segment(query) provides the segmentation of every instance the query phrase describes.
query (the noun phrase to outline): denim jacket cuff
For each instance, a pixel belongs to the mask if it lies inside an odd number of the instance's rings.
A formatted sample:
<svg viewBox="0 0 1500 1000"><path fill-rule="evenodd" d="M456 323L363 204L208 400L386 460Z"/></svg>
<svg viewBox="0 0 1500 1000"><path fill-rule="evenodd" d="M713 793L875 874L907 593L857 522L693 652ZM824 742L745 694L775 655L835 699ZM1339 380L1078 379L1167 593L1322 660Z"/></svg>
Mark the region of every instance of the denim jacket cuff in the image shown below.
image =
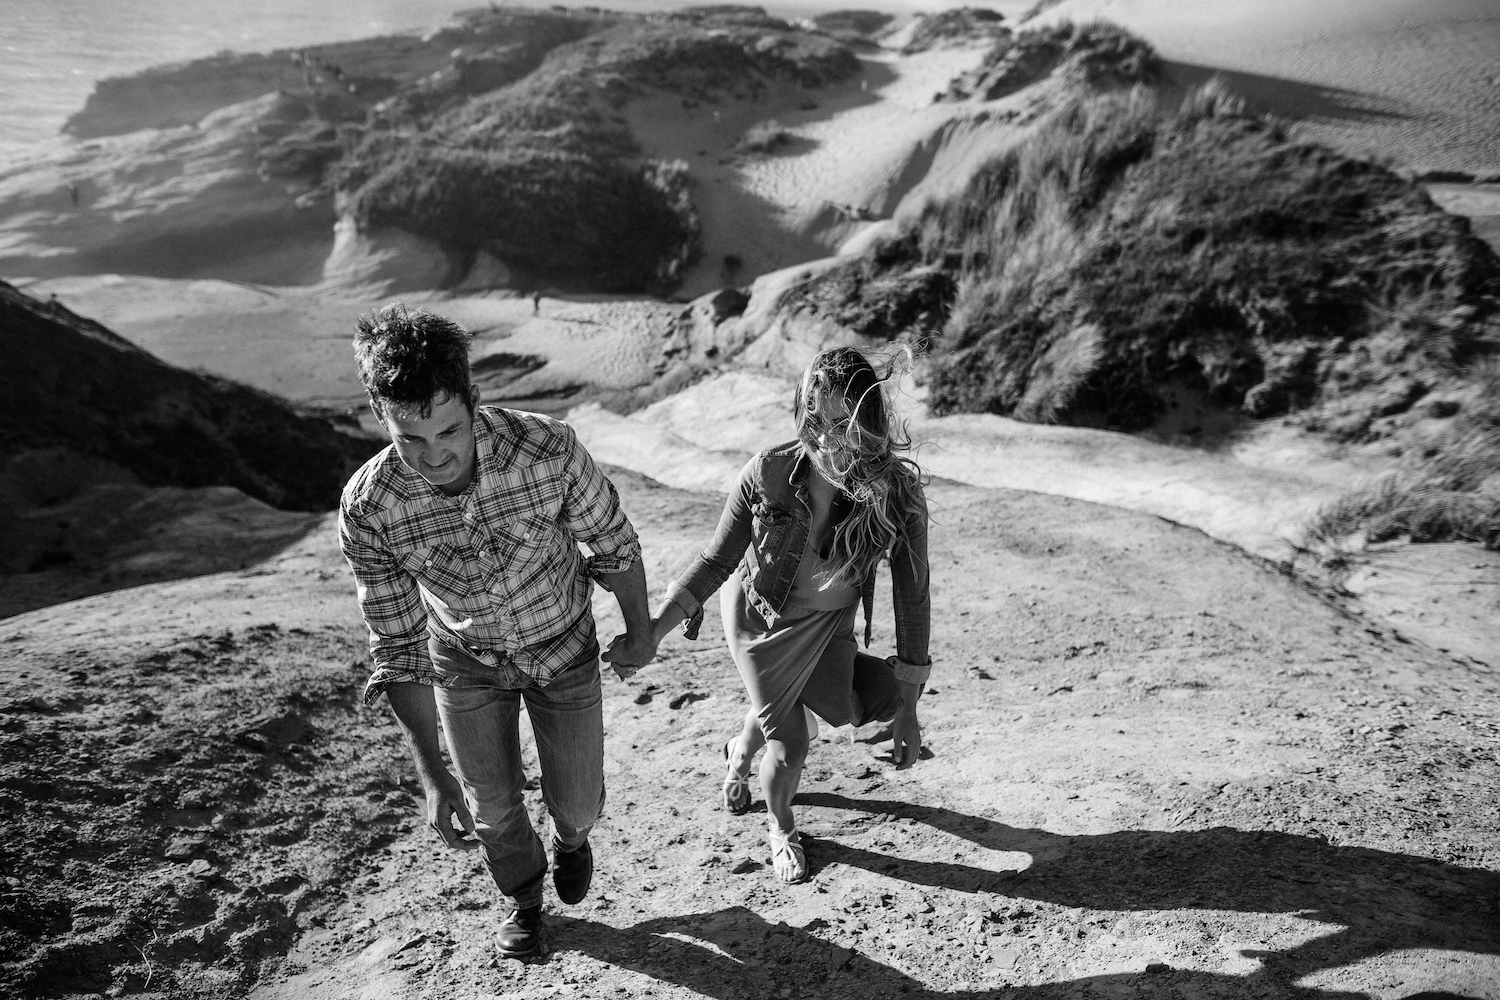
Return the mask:
<svg viewBox="0 0 1500 1000"><path fill-rule="evenodd" d="M681 627L685 638L696 639L703 617L703 608L701 602L685 587L675 580L668 588L665 597L684 611L685 619Z"/></svg>
<svg viewBox="0 0 1500 1000"><path fill-rule="evenodd" d="M886 658L891 666L897 680L903 682L924 685L928 680L932 667L931 663L923 664L913 664L893 655Z"/></svg>

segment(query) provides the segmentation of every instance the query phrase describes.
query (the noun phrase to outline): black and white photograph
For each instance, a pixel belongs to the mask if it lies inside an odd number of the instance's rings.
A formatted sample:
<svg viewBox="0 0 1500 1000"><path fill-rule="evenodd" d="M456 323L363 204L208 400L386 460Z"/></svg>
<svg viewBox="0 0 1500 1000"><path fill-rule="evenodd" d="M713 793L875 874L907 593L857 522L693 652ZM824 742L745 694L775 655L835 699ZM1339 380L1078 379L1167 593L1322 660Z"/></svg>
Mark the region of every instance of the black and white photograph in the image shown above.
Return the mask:
<svg viewBox="0 0 1500 1000"><path fill-rule="evenodd" d="M0 0L0 997L37 1000L1500 1000L1500 0L889 0L885 4L489 3L478 0Z"/></svg>

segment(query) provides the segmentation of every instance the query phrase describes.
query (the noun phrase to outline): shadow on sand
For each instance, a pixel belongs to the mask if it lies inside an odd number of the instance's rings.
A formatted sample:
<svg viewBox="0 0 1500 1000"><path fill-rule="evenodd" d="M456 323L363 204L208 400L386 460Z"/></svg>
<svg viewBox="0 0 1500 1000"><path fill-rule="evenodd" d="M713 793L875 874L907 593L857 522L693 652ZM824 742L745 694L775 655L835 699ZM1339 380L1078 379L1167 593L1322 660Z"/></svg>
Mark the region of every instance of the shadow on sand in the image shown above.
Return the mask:
<svg viewBox="0 0 1500 1000"><path fill-rule="evenodd" d="M938 992L891 966L843 948L816 933L828 924L816 919L803 928L770 923L743 906L647 921L624 929L560 916L550 922L553 944L716 998L791 995L887 997L1077 997L1090 995L1349 998L1367 995L1297 986L1307 976L1399 949L1426 948L1500 955L1500 875L1422 858L1363 848L1337 847L1312 837L1225 828L1179 832L1130 831L1088 836L1067 836L1016 828L954 811L899 802L817 793L798 796L798 804L921 823L988 849L1031 853L1035 863L1025 872L999 873L962 864L906 860L824 839L806 838L813 874L838 864L911 883L1103 911L1200 910L1288 914L1341 928L1290 949L1241 952L1262 962L1257 971L1241 976L1172 969L1095 976L1036 986ZM1431 1000L1458 995L1428 992L1406 996Z"/></svg>
<svg viewBox="0 0 1500 1000"><path fill-rule="evenodd" d="M1391 109L1388 100L1378 96L1327 86L1209 66L1171 61L1164 63L1164 72L1168 79L1186 89L1195 89L1217 77L1225 83L1230 92L1244 98L1249 110L1260 113L1270 113L1287 119L1361 123L1384 120L1403 120L1412 116Z"/></svg>

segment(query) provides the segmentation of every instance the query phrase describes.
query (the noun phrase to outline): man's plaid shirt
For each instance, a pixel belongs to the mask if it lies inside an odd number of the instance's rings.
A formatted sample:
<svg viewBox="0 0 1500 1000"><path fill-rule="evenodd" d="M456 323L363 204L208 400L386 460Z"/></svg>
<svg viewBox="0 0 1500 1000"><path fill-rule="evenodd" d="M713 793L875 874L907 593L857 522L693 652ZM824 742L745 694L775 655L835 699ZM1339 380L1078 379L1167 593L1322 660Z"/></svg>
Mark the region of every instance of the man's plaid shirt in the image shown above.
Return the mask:
<svg viewBox="0 0 1500 1000"><path fill-rule="evenodd" d="M482 406L475 415L476 473L468 490L458 497L447 497L402 463L392 445L373 457L350 480L343 491L339 522L341 548L355 575L361 611L370 631L375 668L365 688L365 700L372 703L389 684L398 682L439 683L426 650L427 634L494 664L503 658L544 684L596 642L590 602L590 577L627 570L641 558L638 537L620 507L616 491L566 424L540 415ZM577 547L581 540L594 554L585 560Z"/></svg>

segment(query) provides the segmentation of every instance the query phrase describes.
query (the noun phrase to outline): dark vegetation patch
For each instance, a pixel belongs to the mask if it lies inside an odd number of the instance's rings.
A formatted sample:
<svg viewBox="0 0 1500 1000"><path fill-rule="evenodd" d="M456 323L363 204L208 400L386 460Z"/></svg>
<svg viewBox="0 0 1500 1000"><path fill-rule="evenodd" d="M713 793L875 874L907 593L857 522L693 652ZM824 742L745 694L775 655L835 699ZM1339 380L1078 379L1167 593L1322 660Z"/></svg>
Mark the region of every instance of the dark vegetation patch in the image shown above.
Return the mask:
<svg viewBox="0 0 1500 1000"><path fill-rule="evenodd" d="M1384 167L1295 140L1276 121L1244 115L1240 102L1213 84L1176 107L1164 107L1146 90L1083 97L1052 114L1023 142L978 170L964 193L927 207L891 238L806 285L789 305L829 316L874 339L927 340L930 344L930 403L936 413L991 412L1028 420L1142 430L1152 426L1184 392L1248 419L1283 417L1341 443L1378 444L1403 453L1404 471L1389 483L1328 514L1322 531L1334 536L1368 523L1376 533L1494 540L1500 394L1500 261L1463 218L1445 213L1415 184ZM1144 66L1112 30L1095 35Z"/></svg>
<svg viewBox="0 0 1500 1000"><path fill-rule="evenodd" d="M115 661L71 653L63 660L41 655L11 660L35 694L26 700L0 700L0 993L11 996L142 993L189 997L243 994L263 959L276 957L338 899L380 844L410 827L415 810L396 731L382 712L362 708L358 693L368 668L355 630L284 631L272 624L193 638L177 646ZM360 741L341 737L355 725L366 734Z"/></svg>
<svg viewBox="0 0 1500 1000"><path fill-rule="evenodd" d="M297 203L308 206L335 194L360 227L392 226L434 240L463 262L488 252L508 266L517 283L606 292L669 292L698 250L698 220L690 197L687 165L645 160L618 112L624 103L655 88L701 102L755 96L779 79L812 89L858 72L858 60L844 44L821 32L801 30L749 6L690 8L670 14L634 15L595 9L489 7L463 12L447 27L422 37L394 36L251 56L226 55L103 82L67 128L80 137L195 122L217 107L276 91L280 96L275 113L257 134L261 176L304 187Z"/></svg>
<svg viewBox="0 0 1500 1000"><path fill-rule="evenodd" d="M1065 20L1054 26L1001 34L978 68L954 79L943 97L950 100L978 99L993 100L1009 95L1048 75L1057 75L1063 82L1102 90L1156 81L1160 73L1160 60L1148 44L1115 25L1099 21L1077 25Z"/></svg>
<svg viewBox="0 0 1500 1000"><path fill-rule="evenodd" d="M902 51L909 54L956 43L960 44L988 38L1006 38L1009 34L1001 14L987 8L962 7L933 14L918 14L919 19Z"/></svg>
<svg viewBox="0 0 1500 1000"><path fill-rule="evenodd" d="M378 108L378 124L342 163L333 184L346 195L357 224L394 226L430 237L461 253L488 252L534 281L604 291L670 291L697 250L698 221L689 194L687 164L643 162L618 110L630 99L660 89L705 102L746 91L752 96L777 78L813 87L856 73L859 63L848 49L824 36L797 31L756 8L689 9L668 17L600 22L585 39L556 47L529 76L427 119L404 116L398 108Z"/></svg>
<svg viewBox="0 0 1500 1000"><path fill-rule="evenodd" d="M875 38L895 19L893 15L880 11L852 9L827 12L812 17L812 23L818 30L847 42L860 42Z"/></svg>
<svg viewBox="0 0 1500 1000"><path fill-rule="evenodd" d="M1018 22L1023 24L1039 16L1046 11L1061 4L1065 0L1037 0L1037 2L1022 15Z"/></svg>
<svg viewBox="0 0 1500 1000"><path fill-rule="evenodd" d="M1319 510L1308 532L1313 541L1336 547L1353 534L1378 542L1406 537L1414 541L1472 541L1500 550L1500 362L1493 358L1475 366L1464 398L1436 398L1425 403L1425 416L1443 422L1442 428L1407 450L1398 469L1371 486L1354 491Z"/></svg>
<svg viewBox="0 0 1500 1000"><path fill-rule="evenodd" d="M0 281L0 348L7 360L0 368L0 460L49 448L113 464L145 486L232 486L270 505L289 510L318 511L334 509L346 478L379 446L374 440L342 432L325 416L296 410L287 401L235 382L170 366L92 321L74 315L56 303L43 303Z"/></svg>
<svg viewBox="0 0 1500 1000"><path fill-rule="evenodd" d="M774 120L768 120L751 126L736 144L735 151L741 153L770 154L793 141L793 135Z"/></svg>

